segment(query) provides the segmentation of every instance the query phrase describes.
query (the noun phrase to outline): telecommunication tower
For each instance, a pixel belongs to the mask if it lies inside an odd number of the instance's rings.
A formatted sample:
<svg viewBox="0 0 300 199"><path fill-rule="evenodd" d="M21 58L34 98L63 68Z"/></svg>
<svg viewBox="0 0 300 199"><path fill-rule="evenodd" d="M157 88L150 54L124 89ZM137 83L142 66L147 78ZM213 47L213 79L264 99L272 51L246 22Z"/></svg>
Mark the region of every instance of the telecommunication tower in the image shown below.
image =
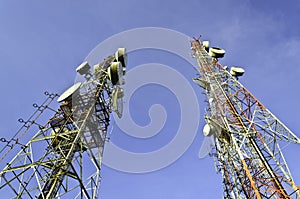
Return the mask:
<svg viewBox="0 0 300 199"><path fill-rule="evenodd" d="M201 87L202 87L207 98L208 107L205 116L206 124L204 127L203 132L207 139L211 139L213 144L211 150L203 151L205 146L200 149L200 156L204 156L208 153L214 157L216 170L221 173L224 192L222 198L233 199L243 199L282 198L286 199L291 198L300 198L299 188L295 184L281 150L282 142L288 142L300 144L300 139L294 134L277 118L257 99L238 81L238 77L243 75L244 69L237 67L233 67L229 68L220 64L217 58L222 58L226 52L223 49L214 47L209 47L209 42L196 39L191 42L191 48L193 51L193 55L198 61L200 77L192 79Z"/></svg>
<svg viewBox="0 0 300 199"><path fill-rule="evenodd" d="M40 105L32 104L37 109L28 120L18 119L23 124L19 131L10 139L2 138L0 140L5 145L0 152L0 164L1 168L0 177L0 191L1 197L10 198L36 198L40 199L63 198L86 198L90 199L97 198L101 179L100 172L105 142L109 139L107 132L110 121L111 110L115 111L118 117L122 116L122 105L123 90L121 86L124 82L123 76L126 72L127 56L125 48L119 48L116 53L108 57L101 63L95 65L92 73L88 62L84 62L75 70L84 77L84 80L75 84L68 89L60 96L46 92L47 99ZM60 105L58 109L52 108L51 104L56 98ZM22 142L28 137L26 144Z"/></svg>

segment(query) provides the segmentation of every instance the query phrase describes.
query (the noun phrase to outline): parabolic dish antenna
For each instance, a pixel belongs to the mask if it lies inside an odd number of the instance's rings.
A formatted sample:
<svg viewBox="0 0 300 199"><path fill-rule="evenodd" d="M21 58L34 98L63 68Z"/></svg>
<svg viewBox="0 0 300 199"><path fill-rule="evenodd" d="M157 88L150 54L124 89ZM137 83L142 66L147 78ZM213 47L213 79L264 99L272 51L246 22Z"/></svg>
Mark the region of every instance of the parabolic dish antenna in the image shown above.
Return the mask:
<svg viewBox="0 0 300 199"><path fill-rule="evenodd" d="M123 67L126 73L127 59L127 55L126 48L118 48L118 49L115 54L115 59L122 64Z"/></svg>
<svg viewBox="0 0 300 199"><path fill-rule="evenodd" d="M76 70L79 74L83 75L88 73L91 67L89 65L87 61L84 62L77 67Z"/></svg>
<svg viewBox="0 0 300 199"><path fill-rule="evenodd" d="M123 78L123 68L120 62L112 62L108 70L109 70L109 77L113 85L117 85L118 84L119 86Z"/></svg>
<svg viewBox="0 0 300 199"><path fill-rule="evenodd" d="M223 58L226 52L224 49L216 47L213 47L209 48L209 55L214 58Z"/></svg>
<svg viewBox="0 0 300 199"><path fill-rule="evenodd" d="M207 156L211 152L215 145L215 141L214 141L216 137L220 134L221 129L217 125L212 122L208 124L207 122L203 128L203 135L205 136L200 149L199 152L198 156L199 158L203 158Z"/></svg>
<svg viewBox="0 0 300 199"><path fill-rule="evenodd" d="M113 110L115 111L119 118L121 118L123 113L123 99L124 93L123 89L117 86L112 92L112 98Z"/></svg>
<svg viewBox="0 0 300 199"><path fill-rule="evenodd" d="M83 83L79 82L75 84L66 90L57 100L57 102L67 101L71 101L72 97L73 94L79 89L82 84Z"/></svg>
<svg viewBox="0 0 300 199"><path fill-rule="evenodd" d="M245 70L243 68L239 67L231 67L230 72L231 75L238 77L238 76L242 76L244 74Z"/></svg>

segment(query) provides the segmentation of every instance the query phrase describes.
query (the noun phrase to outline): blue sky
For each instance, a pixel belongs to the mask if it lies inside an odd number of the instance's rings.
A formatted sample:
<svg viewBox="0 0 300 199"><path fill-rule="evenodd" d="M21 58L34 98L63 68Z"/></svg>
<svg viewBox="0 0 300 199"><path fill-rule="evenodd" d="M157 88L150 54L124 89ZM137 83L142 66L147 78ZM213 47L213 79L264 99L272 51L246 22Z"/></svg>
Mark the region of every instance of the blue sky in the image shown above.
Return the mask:
<svg viewBox="0 0 300 199"><path fill-rule="evenodd" d="M21 117L26 118L33 112L32 102L42 102L44 90L61 93L74 82L76 75L75 69L95 46L112 35L129 29L151 26L169 28L183 33L191 37L201 35L214 45L224 47L228 53L220 62L224 65L239 65L246 69L246 75L240 79L243 84L297 135L300 136L299 118L300 106L299 108L300 62L297 56L300 52L300 35L299 18L300 2L296 0L282 1L220 0L160 1L156 0L146 1L131 0L127 1L98 1L94 0L78 1L36 1L30 0L26 1L2 0L0 4L0 50L1 70L0 87L1 93L0 136L10 137L19 127L17 119ZM203 139L202 133L203 119L199 125L199 132L190 148L180 159L168 167L155 172L144 174L131 174L119 172L104 166L102 174L103 178L100 194L103 199L128 198L220 198L222 193L220 175L216 175L211 157L199 160L197 156ZM164 104L169 114L164 140L172 137L172 132L178 125L177 109L169 106L176 103L171 93L164 89L155 87L138 90L133 100L138 108L134 111L133 116L140 125L146 125L148 121L147 108L151 102ZM190 65L169 55L149 51L149 55L145 56L146 50L144 54L134 53L129 58L129 70L140 63L161 62L169 64L188 78L196 75L193 69L181 69ZM290 145L283 151L297 185L300 185L299 155L300 147ZM131 141L123 135L125 141L120 140L122 133L113 133L112 138L121 145L136 143L128 148L135 151L145 150L137 140ZM204 104L200 89L194 87L198 94L201 117L203 117ZM144 101L144 95L154 96L153 101ZM160 144L165 141L153 141L149 142Z"/></svg>

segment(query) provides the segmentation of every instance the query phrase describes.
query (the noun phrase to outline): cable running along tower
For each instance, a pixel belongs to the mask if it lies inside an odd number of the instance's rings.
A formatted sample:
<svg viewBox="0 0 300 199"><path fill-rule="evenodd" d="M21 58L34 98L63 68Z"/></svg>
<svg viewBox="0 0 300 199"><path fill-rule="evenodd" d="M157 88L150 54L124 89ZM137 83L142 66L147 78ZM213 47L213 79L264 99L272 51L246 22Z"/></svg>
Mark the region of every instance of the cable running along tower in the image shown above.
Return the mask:
<svg viewBox="0 0 300 199"><path fill-rule="evenodd" d="M33 104L36 109L35 113L26 121L20 118L19 120L23 125L17 133L9 140L2 138L0 140L5 145L0 152L0 164L1 168L0 177L0 191L1 197L10 198L34 199L71 198L84 198L91 199L98 198L98 193L101 178L100 173L103 152L105 142L109 139L107 133L110 122L110 114L113 109L120 118L122 115L122 104L123 90L120 86L124 83L123 74L125 76L127 57L125 48L119 48L116 53L108 57L101 63L95 65L92 73L90 69L88 62L84 62L75 70L84 77L82 82L78 82L65 91L57 100L60 104L58 109L51 108L51 103L56 99L58 95L45 92L47 98L41 105ZM23 144L24 140L29 142Z"/></svg>
<svg viewBox="0 0 300 199"><path fill-rule="evenodd" d="M238 81L238 77L244 74L244 69L237 67L233 67L229 70L227 66L223 66L216 60L223 57L225 53L224 49L209 47L209 41L200 42L198 38L191 42L191 48L198 63L199 67L200 77L193 79L199 86L203 88L207 98L208 107L206 111L205 119L207 124L204 127L203 132L205 136L212 140L214 144L210 153L214 158L217 171L221 173L224 192L222 198L231 199L241 199L286 198L300 198L299 190L295 184L282 153L280 146L282 142L300 143L300 139L294 134L280 121L257 99Z"/></svg>

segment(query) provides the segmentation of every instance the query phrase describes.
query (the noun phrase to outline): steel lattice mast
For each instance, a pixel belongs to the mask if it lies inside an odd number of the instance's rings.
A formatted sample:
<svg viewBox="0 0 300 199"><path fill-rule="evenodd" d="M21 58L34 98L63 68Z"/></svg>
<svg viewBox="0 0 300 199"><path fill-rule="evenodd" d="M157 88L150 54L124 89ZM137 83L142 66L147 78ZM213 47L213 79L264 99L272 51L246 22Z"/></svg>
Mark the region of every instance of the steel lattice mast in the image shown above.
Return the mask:
<svg viewBox="0 0 300 199"><path fill-rule="evenodd" d="M125 74L126 58L126 50L123 48L119 48L115 55L109 56L101 63L94 66L94 72L91 74L89 65L86 61L78 67L77 71L85 77L85 81L75 84L62 94L57 100L61 103L58 109L51 108L51 102L56 99L58 95L46 93L47 98L42 105L32 105L37 109L31 117L26 121L22 119L18 120L24 124L11 140L1 139L1 141L6 144L0 152L0 165L2 170L0 173L0 194L8 198L37 198L41 199L60 198L98 198L101 178L100 173L102 159L103 155L104 145L108 138L107 133L108 127L110 123L110 115L113 109L118 114L116 115L121 116L121 103L123 95L123 91L119 86L123 81L122 75ZM22 144L22 139L33 132L37 132L26 144ZM50 117L46 123L41 122ZM21 150L15 155L14 155L17 150Z"/></svg>
<svg viewBox="0 0 300 199"><path fill-rule="evenodd" d="M198 38L190 43L194 54L199 66L200 77L193 80L204 89L207 97L208 107L205 118L207 124L204 130L204 135L213 136L215 142L213 150L211 153L216 160L216 168L222 175L223 180L224 198L258 198L300 198L299 188L295 185L290 172L281 151L281 142L288 142L300 144L300 139L294 134L239 82L236 77L238 72L244 72L239 70L229 73L217 60L218 56L222 57L226 53L222 49L216 48L209 49L207 43L201 43Z"/></svg>

